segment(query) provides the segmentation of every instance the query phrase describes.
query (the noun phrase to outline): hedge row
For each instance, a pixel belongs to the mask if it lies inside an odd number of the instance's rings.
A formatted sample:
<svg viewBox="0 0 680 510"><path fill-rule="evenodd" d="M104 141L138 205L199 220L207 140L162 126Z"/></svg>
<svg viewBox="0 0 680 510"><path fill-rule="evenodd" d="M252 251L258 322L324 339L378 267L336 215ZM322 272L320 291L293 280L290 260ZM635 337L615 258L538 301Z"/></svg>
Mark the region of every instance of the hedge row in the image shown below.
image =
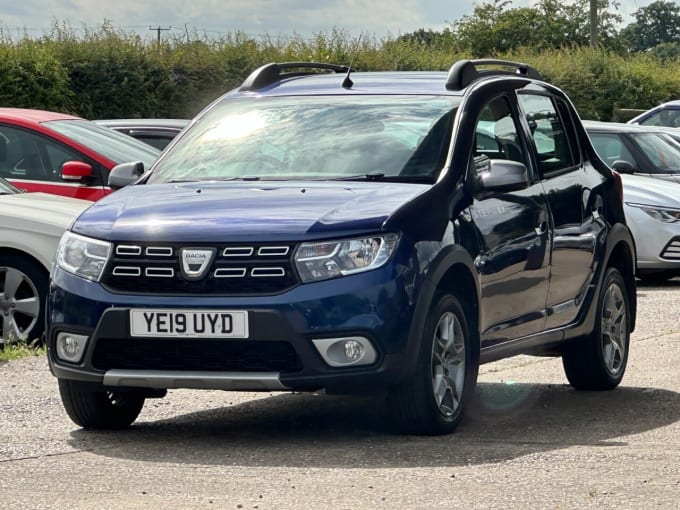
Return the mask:
<svg viewBox="0 0 680 510"><path fill-rule="evenodd" d="M214 98L239 84L251 70L268 61L316 61L349 64L360 70L446 70L458 59L467 57L442 47L433 48L398 39L352 38L340 31L319 34L310 40L294 37L281 42L266 38L257 40L239 33L215 41L189 33L185 39L165 41L159 44L142 41L138 35L117 32L106 25L96 30L77 35L61 26L39 39L25 37L17 41L0 32L0 106L39 108L65 112L89 118L144 117L191 117ZM576 48L537 53L530 50L497 56L530 63L540 70L548 80L563 88L571 97L582 117L610 120L615 108L647 108L667 100L680 97L680 61L660 63L646 55L623 56L596 49Z"/></svg>

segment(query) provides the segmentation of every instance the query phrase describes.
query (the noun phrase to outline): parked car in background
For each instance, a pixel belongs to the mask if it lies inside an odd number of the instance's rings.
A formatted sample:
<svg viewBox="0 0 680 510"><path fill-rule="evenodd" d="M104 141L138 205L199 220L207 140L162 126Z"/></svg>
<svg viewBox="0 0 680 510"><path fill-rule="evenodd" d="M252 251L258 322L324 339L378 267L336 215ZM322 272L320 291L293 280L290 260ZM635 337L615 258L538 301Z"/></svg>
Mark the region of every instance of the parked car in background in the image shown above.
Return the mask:
<svg viewBox="0 0 680 510"><path fill-rule="evenodd" d="M93 121L96 123L133 137L162 151L181 131L185 127L189 124L190 119L105 119Z"/></svg>
<svg viewBox="0 0 680 510"><path fill-rule="evenodd" d="M680 144L674 137L659 129L622 123L591 121L582 121L585 127L594 147L602 159L612 168L621 174L633 174L680 182Z"/></svg>
<svg viewBox="0 0 680 510"><path fill-rule="evenodd" d="M394 423L405 433L438 434L453 432L473 396L480 364L519 354L560 356L568 382L578 389L611 390L623 380L636 313L634 242L624 218L620 178L598 158L568 97L528 65L494 60L455 62L448 72L354 72L346 66L326 63L272 63L255 70L239 87L209 105L141 178L135 165L120 165L111 172L109 184L124 188L99 201L77 219L61 240L51 277L46 351L66 411L75 423L86 428L123 428L135 421L147 398L161 398L169 388L352 393L386 396Z"/></svg>
<svg viewBox="0 0 680 510"><path fill-rule="evenodd" d="M636 124L650 126L680 127L680 100L673 100L659 105L648 110L636 116L628 121L629 124Z"/></svg>
<svg viewBox="0 0 680 510"><path fill-rule="evenodd" d="M96 200L111 192L107 184L109 171L119 163L138 161L148 168L157 158L161 151L144 143L81 118L65 114L40 110L9 108L0 108L0 177L4 177L18 187L27 191L38 191L90 200Z"/></svg>
<svg viewBox="0 0 680 510"><path fill-rule="evenodd" d="M628 225L632 232L635 240L637 252L637 277L652 282L661 282L680 275L680 183L668 182L644 176L623 174L622 178L624 197L624 210Z"/></svg>
<svg viewBox="0 0 680 510"><path fill-rule="evenodd" d="M48 275L60 237L76 216L92 203L87 201L41 193L23 193L4 179L0 178L0 345L23 339L32 340L40 337L44 329L45 305L48 287Z"/></svg>
<svg viewBox="0 0 680 510"><path fill-rule="evenodd" d="M666 132L669 128L642 127L626 124L583 121L594 147L602 159L621 173L624 196L624 212L636 243L637 257L636 275L643 280L654 281L663 281L680 274L680 182L674 182L680 175L680 144ZM663 181L653 177L664 177Z"/></svg>

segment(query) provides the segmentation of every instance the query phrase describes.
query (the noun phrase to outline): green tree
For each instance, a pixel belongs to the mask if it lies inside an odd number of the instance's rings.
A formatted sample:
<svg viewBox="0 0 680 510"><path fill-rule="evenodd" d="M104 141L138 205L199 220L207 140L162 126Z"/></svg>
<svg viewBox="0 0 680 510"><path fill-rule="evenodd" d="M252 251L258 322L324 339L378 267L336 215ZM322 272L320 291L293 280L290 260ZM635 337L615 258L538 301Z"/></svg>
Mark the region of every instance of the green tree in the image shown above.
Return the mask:
<svg viewBox="0 0 680 510"><path fill-rule="evenodd" d="M636 20L624 28L621 32L622 37L626 40L633 51L645 51L663 43L680 43L680 7L674 2L658 0L645 7L638 9L633 15Z"/></svg>
<svg viewBox="0 0 680 510"><path fill-rule="evenodd" d="M488 56L515 50L523 47L541 50L586 46L590 41L589 0L578 0L566 6L561 0L540 0L532 7L511 8L512 0L493 0L493 3L484 3L476 5L472 15L465 16L452 24L452 31L461 49L469 52L475 56ZM610 0L599 0L598 30L600 46L618 51L621 47L616 27L622 17L615 11L610 13ZM611 5L615 10L616 4L611 1Z"/></svg>

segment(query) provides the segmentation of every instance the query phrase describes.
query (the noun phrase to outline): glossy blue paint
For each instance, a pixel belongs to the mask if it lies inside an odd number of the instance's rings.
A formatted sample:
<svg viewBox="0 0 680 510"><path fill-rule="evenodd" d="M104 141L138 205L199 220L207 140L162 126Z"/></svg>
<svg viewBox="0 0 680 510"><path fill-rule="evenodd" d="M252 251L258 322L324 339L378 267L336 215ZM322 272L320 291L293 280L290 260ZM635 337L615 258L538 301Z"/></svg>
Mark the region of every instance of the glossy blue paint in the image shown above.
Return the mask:
<svg viewBox="0 0 680 510"><path fill-rule="evenodd" d="M388 218L405 203L426 190L429 186L408 184L269 181L271 182L204 182L130 186L96 203L81 216L74 227L75 232L103 240L146 241L176 239L184 242L209 241L213 243L247 240L264 236L269 240L283 239L290 241L350 235L357 232L380 231ZM148 195L153 195L153 206L149 208Z"/></svg>

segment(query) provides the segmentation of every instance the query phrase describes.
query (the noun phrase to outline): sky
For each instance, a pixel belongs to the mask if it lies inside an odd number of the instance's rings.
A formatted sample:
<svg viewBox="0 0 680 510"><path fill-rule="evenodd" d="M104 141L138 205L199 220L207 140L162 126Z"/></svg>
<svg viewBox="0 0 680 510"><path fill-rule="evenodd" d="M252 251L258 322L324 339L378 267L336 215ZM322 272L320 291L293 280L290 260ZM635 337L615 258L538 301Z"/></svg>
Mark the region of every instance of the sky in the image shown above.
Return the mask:
<svg viewBox="0 0 680 510"><path fill-rule="evenodd" d="M94 28L108 20L118 29L137 32L150 38L156 38L158 33L149 27L162 27L161 35L181 35L188 31L217 37L238 31L254 36L293 37L309 38L317 34L339 29L354 37L364 34L379 38L402 35L421 28L439 30L447 27L452 22L472 13L475 4L484 3L477 0L162 0L0 0L0 28L11 36L19 36L23 33L38 37L46 33L54 22L67 23L74 29ZM654 0L619 0L620 12L624 17L624 25L632 20L632 13ZM511 6L516 7L531 5L532 0L513 0Z"/></svg>

